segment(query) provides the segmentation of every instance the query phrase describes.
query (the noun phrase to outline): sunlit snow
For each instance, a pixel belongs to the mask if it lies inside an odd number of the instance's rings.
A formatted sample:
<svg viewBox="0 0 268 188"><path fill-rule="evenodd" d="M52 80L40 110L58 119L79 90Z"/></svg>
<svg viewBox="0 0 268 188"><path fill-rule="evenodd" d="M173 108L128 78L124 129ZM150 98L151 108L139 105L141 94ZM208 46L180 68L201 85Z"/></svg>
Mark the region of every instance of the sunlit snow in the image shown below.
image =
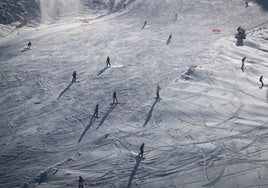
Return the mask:
<svg viewBox="0 0 268 188"><path fill-rule="evenodd" d="M268 187L268 34L268 11L254 1L249 1L249 6L245 8L245 1L239 0L142 0L92 1L94 6L107 5L107 9L96 13L94 9L94 17L76 1L56 1L52 4L46 4L42 0L43 22L39 27L22 27L12 32L5 26L0 25L1 30L0 49L0 99L1 109L0 128L0 187L78 187L78 177L82 176L86 181L85 187L131 187L158 188L162 187L195 188L206 187L225 188ZM246 39L235 39L238 26L245 28L247 34ZM143 159L137 157L141 143L145 143ZM96 104L99 104L99 118L92 117ZM114 90L116 93L120 104L111 104ZM77 82L71 83L73 71L77 71ZM240 70L242 57L246 57L244 71ZM108 55L111 60L111 68L106 68L106 59ZM156 98L157 85L161 86L160 99ZM260 88L259 76L263 76L264 86ZM32 44L31 49L24 49L30 40ZM167 45L169 34L173 36ZM146 26L142 29L146 20Z"/></svg>

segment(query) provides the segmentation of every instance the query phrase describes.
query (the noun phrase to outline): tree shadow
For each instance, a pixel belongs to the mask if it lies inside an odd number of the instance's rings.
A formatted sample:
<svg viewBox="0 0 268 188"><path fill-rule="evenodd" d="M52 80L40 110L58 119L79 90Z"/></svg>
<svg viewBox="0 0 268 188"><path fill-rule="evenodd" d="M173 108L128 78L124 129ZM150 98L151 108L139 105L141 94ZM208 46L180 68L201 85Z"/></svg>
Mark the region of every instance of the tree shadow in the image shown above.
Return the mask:
<svg viewBox="0 0 268 188"><path fill-rule="evenodd" d="M95 122L96 118L97 117L93 116L90 121L86 128L83 132L78 141L78 143L80 143L85 134L93 124Z"/></svg>
<svg viewBox="0 0 268 188"><path fill-rule="evenodd" d="M136 175L137 170L141 161L142 161L142 158L141 157L137 157L136 159L136 163L133 169L130 177L129 180L127 188L130 188L135 175Z"/></svg>
<svg viewBox="0 0 268 188"><path fill-rule="evenodd" d="M99 76L107 69L109 68L107 67L106 67L100 71L97 75L98 76Z"/></svg>
<svg viewBox="0 0 268 188"><path fill-rule="evenodd" d="M105 113L98 126L97 129L102 125L103 125L104 121L106 120L109 115L113 110L116 106L118 104L115 103L113 104L111 104L111 105L107 112Z"/></svg>
<svg viewBox="0 0 268 188"><path fill-rule="evenodd" d="M73 84L73 82L71 82L60 94L57 99L57 100L70 88Z"/></svg>
<svg viewBox="0 0 268 188"><path fill-rule="evenodd" d="M149 112L145 121L143 125L144 128L150 120L151 119L154 108L159 99L160 98L155 98L154 104L152 106Z"/></svg>
<svg viewBox="0 0 268 188"><path fill-rule="evenodd" d="M243 38L237 38L236 46L243 46Z"/></svg>

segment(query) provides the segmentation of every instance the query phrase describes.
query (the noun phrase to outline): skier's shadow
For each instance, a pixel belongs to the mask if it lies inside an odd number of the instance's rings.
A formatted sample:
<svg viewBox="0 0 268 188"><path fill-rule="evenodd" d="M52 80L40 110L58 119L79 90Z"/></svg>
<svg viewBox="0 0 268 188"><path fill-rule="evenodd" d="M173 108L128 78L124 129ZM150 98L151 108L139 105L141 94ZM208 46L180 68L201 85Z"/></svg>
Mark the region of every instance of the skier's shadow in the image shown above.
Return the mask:
<svg viewBox="0 0 268 188"><path fill-rule="evenodd" d="M95 122L96 118L97 117L93 116L90 121L86 128L83 132L78 141L79 144L86 133L93 124Z"/></svg>
<svg viewBox="0 0 268 188"><path fill-rule="evenodd" d="M60 94L57 99L57 100L70 88L73 84L73 82L71 82Z"/></svg>
<svg viewBox="0 0 268 188"><path fill-rule="evenodd" d="M160 98L155 98L154 104L152 106L149 112L145 121L143 125L144 128L150 120L151 119L154 108L157 103L159 99Z"/></svg>
<svg viewBox="0 0 268 188"><path fill-rule="evenodd" d="M129 180L127 188L130 188L135 175L136 175L136 173L138 169L139 165L142 160L142 158L141 157L137 157L136 159L136 163L133 169L130 177Z"/></svg>
<svg viewBox="0 0 268 188"><path fill-rule="evenodd" d="M22 50L21 53L24 53L25 51L30 50L30 48L26 48Z"/></svg>
<svg viewBox="0 0 268 188"><path fill-rule="evenodd" d="M167 42L167 46L171 41L171 39L168 39Z"/></svg>
<svg viewBox="0 0 268 188"><path fill-rule="evenodd" d="M111 104L111 105L107 112L105 113L98 126L97 129L102 125L109 115L113 110L116 106L118 104L115 103L113 104Z"/></svg>
<svg viewBox="0 0 268 188"><path fill-rule="evenodd" d="M106 67L100 71L97 75L98 76L100 76L103 72L109 68L110 67Z"/></svg>

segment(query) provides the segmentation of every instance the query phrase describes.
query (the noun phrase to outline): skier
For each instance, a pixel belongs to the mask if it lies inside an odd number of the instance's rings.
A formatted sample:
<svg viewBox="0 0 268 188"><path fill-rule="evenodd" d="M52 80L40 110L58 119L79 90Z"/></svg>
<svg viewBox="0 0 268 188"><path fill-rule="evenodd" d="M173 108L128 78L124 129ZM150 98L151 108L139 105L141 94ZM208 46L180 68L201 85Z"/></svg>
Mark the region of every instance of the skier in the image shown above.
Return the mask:
<svg viewBox="0 0 268 188"><path fill-rule="evenodd" d="M248 2L246 0L245 5L246 3L245 7L248 7Z"/></svg>
<svg viewBox="0 0 268 188"><path fill-rule="evenodd" d="M113 97L113 104L118 103L117 96L116 92L114 90Z"/></svg>
<svg viewBox="0 0 268 188"><path fill-rule="evenodd" d="M170 34L168 40L167 39L167 44L169 44L171 42L172 34Z"/></svg>
<svg viewBox="0 0 268 188"><path fill-rule="evenodd" d="M29 42L27 46L27 47L29 50L31 46L31 42Z"/></svg>
<svg viewBox="0 0 268 188"><path fill-rule="evenodd" d="M125 2L123 6L123 7L125 11L126 6Z"/></svg>
<svg viewBox="0 0 268 188"><path fill-rule="evenodd" d="M259 80L261 83L260 90L264 85L263 81L263 77L262 75L259 79Z"/></svg>
<svg viewBox="0 0 268 188"><path fill-rule="evenodd" d="M161 89L159 85L157 87L156 94L156 98L159 99L160 97L159 93L160 89Z"/></svg>
<svg viewBox="0 0 268 188"><path fill-rule="evenodd" d="M110 60L109 56L107 56L106 63L106 67L111 67Z"/></svg>
<svg viewBox="0 0 268 188"><path fill-rule="evenodd" d="M95 108L95 110L93 116L98 117L98 113L99 105L98 103Z"/></svg>
<svg viewBox="0 0 268 188"><path fill-rule="evenodd" d="M144 144L145 146L144 142L140 147L140 154L139 152L138 157L141 157L142 159L144 151Z"/></svg>
<svg viewBox="0 0 268 188"><path fill-rule="evenodd" d="M242 60L242 64L241 69L244 73L244 63L246 58L245 56Z"/></svg>
<svg viewBox="0 0 268 188"><path fill-rule="evenodd" d="M72 77L73 75L72 82L76 82L76 78L77 74L76 71L74 71Z"/></svg>
<svg viewBox="0 0 268 188"><path fill-rule="evenodd" d="M244 28L243 30L243 28L239 26L237 29L238 33L236 34L236 38L239 38L246 39L246 32Z"/></svg>
<svg viewBox="0 0 268 188"><path fill-rule="evenodd" d="M78 186L79 188L83 188L83 185L85 181L80 175L79 177Z"/></svg>
<svg viewBox="0 0 268 188"><path fill-rule="evenodd" d="M175 15L175 19L172 21L176 21L177 19L177 12Z"/></svg>
<svg viewBox="0 0 268 188"><path fill-rule="evenodd" d="M147 21L145 21L143 26L142 29L144 29L147 23Z"/></svg>

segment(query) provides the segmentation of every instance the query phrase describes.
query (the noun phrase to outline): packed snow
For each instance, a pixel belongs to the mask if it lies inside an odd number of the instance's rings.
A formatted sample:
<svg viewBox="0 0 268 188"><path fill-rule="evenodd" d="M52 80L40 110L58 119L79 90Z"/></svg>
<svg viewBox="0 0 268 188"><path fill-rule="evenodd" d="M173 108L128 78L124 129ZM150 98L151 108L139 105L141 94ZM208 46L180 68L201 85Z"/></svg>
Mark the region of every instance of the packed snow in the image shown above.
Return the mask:
<svg viewBox="0 0 268 188"><path fill-rule="evenodd" d="M268 11L256 1L249 1L249 6L245 8L245 0L202 0L126 0L98 1L103 4L110 5L107 9L93 14L86 13L81 4L74 0L62 1L63 4L41 4L43 23L37 27L24 27L13 30L7 26L0 25L1 30L0 49L0 97L1 109L0 128L0 187L78 187L78 176L85 178L85 187L142 187L146 188L165 187L188 188L212 187L219 188L268 188L268 39ZM246 39L236 39L235 35L239 26L246 30ZM144 158L137 157L141 143L145 143ZM118 104L112 104L113 91L117 92ZM93 116L94 108L99 103L99 118ZM73 71L77 71L77 82L71 83ZM111 60L111 68L106 67L107 55ZM156 88L160 86L160 98L156 98ZM241 71L242 57L246 57L243 71ZM263 75L264 87L258 80ZM70 7L79 14L70 14ZM27 45L31 40L32 46L28 50ZM170 43L166 43L171 34Z"/></svg>

